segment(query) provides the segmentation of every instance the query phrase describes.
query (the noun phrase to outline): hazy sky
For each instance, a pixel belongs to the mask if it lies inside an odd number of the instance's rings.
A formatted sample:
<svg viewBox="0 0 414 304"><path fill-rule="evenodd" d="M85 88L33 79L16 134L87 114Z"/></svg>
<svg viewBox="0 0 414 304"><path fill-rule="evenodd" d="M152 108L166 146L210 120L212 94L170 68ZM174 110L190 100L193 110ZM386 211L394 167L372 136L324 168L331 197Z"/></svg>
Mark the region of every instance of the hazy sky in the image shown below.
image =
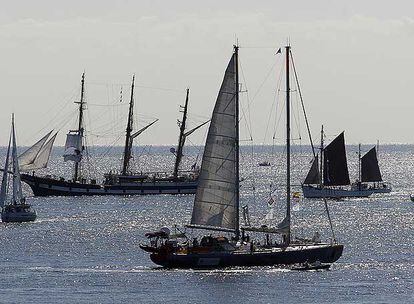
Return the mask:
<svg viewBox="0 0 414 304"><path fill-rule="evenodd" d="M122 133L124 129L129 82L133 73L137 74L136 110L141 125L156 116L161 121L141 137L140 142L146 144L171 144L176 142L179 104L184 102L186 86L190 87L190 113L192 125L210 116L225 68L232 52L232 46L237 35L241 47L240 58L243 74L240 79L248 93L242 93L243 106L247 114L249 106L253 138L258 143L263 142L283 63L282 58L273 54L290 37L313 135L317 136L322 122L330 135L345 130L348 143L398 142L414 144L414 103L413 99L414 43L414 1L349 0L345 1L153 1L73 1L38 0L34 1L1 1L0 22L0 145L6 145L11 112L15 111L20 145L30 145L47 129L62 127L75 107L71 102L77 100L81 73L86 70L88 108L91 130L100 135L118 130ZM58 144L63 144L66 131L75 125L66 124L59 135ZM193 136L194 143L201 143L205 130ZM123 102L119 103L119 92L122 83ZM272 118L268 133L272 133L275 118ZM117 105L112 107L99 107L99 103ZM109 122L109 117L116 118L118 122Z"/></svg>

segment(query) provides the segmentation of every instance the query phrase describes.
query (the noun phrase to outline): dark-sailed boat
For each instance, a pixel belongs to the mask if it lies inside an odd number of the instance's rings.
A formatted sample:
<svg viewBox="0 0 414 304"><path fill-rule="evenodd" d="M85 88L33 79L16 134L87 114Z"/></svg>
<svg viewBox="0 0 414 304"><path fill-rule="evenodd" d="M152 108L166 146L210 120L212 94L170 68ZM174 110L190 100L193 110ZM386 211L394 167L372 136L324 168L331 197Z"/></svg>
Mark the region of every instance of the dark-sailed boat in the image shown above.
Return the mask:
<svg viewBox="0 0 414 304"><path fill-rule="evenodd" d="M238 70L238 47L235 45L233 54L227 67L221 87L214 107L203 156L197 191L194 202L191 223L187 228L206 230L218 233L217 237L210 234L202 238L200 242L196 239L190 240L186 233L179 235L171 235L168 228L163 228L159 231L146 234L150 241L150 245L140 245L141 249L150 253L150 257L153 262L164 267L175 268L213 268L239 266L261 266L282 265L319 262L324 263L333 263L342 256L343 245L337 244L335 240L330 243L322 243L317 240L295 240L291 237L290 170L290 103L289 64L290 46L286 46L287 126L287 177L286 216L280 224L274 227L241 227L239 221L240 200L239 173L239 93ZM248 232L255 233L264 233L268 240L271 233L280 234L282 242L278 244L269 242L261 246L249 236ZM232 234L230 238L223 236L225 232Z"/></svg>
<svg viewBox="0 0 414 304"><path fill-rule="evenodd" d="M17 150L14 120L14 114L12 117L12 130L10 136L4 169L3 170L3 177L0 192L0 198L1 216L2 222L27 222L34 221L37 216L35 210L26 201L26 199L23 195L22 191ZM9 169L10 144L12 140L12 156L11 154L12 162L12 168L10 172ZM9 179L12 187L12 194L9 201L8 201Z"/></svg>
<svg viewBox="0 0 414 304"><path fill-rule="evenodd" d="M375 193L391 193L392 189L390 184L383 182L381 173L378 162L377 154L375 146L366 153L361 158L361 145L359 145L358 156L359 163L358 164L359 173L358 180L352 185L352 189L367 189Z"/></svg>
<svg viewBox="0 0 414 304"><path fill-rule="evenodd" d="M196 190L198 174L196 166L187 171L179 171L186 137L208 122L206 122L189 131L186 130L186 121L189 93L188 89L183 114L183 118L180 125L180 134L174 170L173 172L161 172L135 173L130 171L130 163L132 156L133 140L156 122L157 120L134 132L133 127L133 120L135 75L132 80L131 91L122 166L121 173L105 173L102 184L97 183L96 179L87 180L82 174L83 168L82 164L85 151L84 128L83 117L86 103L84 99L85 91L85 74L82 75L80 101L75 103L79 105L78 129L69 131L67 135L65 147L64 160L74 162L74 178L66 180L62 177L46 176L38 176L34 174L34 170L46 166L28 166L24 171L33 171L33 174L22 174L22 180L30 186L35 196L69 196L92 195L135 195L158 194L194 194ZM43 138L32 147L38 147L42 140L44 145L51 148L53 142L44 143Z"/></svg>
<svg viewBox="0 0 414 304"><path fill-rule="evenodd" d="M321 144L320 149L321 153L315 156L309 171L302 186L303 195L307 198L332 198L355 197L369 197L374 192L370 189L364 188L359 183L358 187L351 186L348 169L347 162L344 135L344 131L340 134L328 145L324 148L324 134L323 127L322 125L321 136ZM322 159L318 159L321 154Z"/></svg>

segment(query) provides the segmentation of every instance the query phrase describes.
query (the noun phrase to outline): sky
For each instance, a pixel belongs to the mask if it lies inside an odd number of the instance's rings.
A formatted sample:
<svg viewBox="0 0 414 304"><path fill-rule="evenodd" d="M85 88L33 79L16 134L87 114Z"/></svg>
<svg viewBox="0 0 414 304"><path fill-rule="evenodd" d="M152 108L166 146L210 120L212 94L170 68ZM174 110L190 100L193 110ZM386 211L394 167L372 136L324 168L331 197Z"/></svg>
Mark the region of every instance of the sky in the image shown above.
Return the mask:
<svg viewBox="0 0 414 304"><path fill-rule="evenodd" d="M329 137L345 130L346 142L351 143L414 143L412 116L414 112L412 93L414 64L414 1L377 1L373 0L323 1L189 1L185 0L167 1L59 1L49 0L27 1L1 1L0 15L0 145L6 145L10 128L10 113L15 112L19 145L31 145L50 129L59 130L57 145L63 144L66 131L74 128L76 107L72 102L79 99L81 73L86 73L86 97L91 139L108 144L118 141L122 145L131 77L136 73L135 112L137 126L142 126L156 118L160 121L141 136L138 142L150 145L173 144L177 141L178 131L179 105L184 103L186 87L190 87L190 127L207 120L211 114L224 71L237 38L240 47L242 119L242 138L253 138L255 143L270 142L276 125L277 140L283 136L283 122L278 124L278 114L272 114L283 98L277 95L285 89L276 85L283 70L283 56L275 55L277 49L284 46L289 37L313 136L317 138L322 123ZM191 142L202 144L207 130L201 129L192 136ZM304 136L303 122L295 125Z"/></svg>

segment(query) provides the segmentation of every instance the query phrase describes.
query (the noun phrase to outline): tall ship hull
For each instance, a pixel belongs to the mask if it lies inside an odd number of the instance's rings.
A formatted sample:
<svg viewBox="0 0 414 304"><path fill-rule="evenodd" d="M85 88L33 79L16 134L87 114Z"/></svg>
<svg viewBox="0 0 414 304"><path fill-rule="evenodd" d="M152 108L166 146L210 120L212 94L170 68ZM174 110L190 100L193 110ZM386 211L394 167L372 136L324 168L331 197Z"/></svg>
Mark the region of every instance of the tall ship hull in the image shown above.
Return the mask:
<svg viewBox="0 0 414 304"><path fill-rule="evenodd" d="M170 181L138 182L125 184L103 185L91 183L83 183L36 176L25 174L21 175L22 180L30 186L35 196L72 196L95 195L145 195L168 194L195 194L197 187L197 181Z"/></svg>
<svg viewBox="0 0 414 304"><path fill-rule="evenodd" d="M368 197L374 193L373 189L361 190L346 189L336 188L322 188L309 185L302 185L303 194L305 198L343 198L350 197L348 198L357 197Z"/></svg>
<svg viewBox="0 0 414 304"><path fill-rule="evenodd" d="M321 262L322 263L334 263L341 257L343 250L343 245L331 245L327 244L313 245L302 245L292 246L285 248L272 248L255 252L236 251L232 252L196 253L183 254L177 253L169 254L153 253L149 256L154 263L167 268L189 268L193 269L234 267L251 266L264 266L287 265Z"/></svg>

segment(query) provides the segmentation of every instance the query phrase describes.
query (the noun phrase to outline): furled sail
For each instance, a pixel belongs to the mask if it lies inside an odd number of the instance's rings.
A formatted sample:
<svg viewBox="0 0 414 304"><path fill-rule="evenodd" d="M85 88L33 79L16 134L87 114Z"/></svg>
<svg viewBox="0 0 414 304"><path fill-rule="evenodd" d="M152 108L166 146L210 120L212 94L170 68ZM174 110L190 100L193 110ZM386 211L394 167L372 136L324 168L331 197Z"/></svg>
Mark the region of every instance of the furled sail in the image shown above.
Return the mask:
<svg viewBox="0 0 414 304"><path fill-rule="evenodd" d="M236 140L237 142L236 119L236 106L238 89L236 75L236 56L234 53L225 72L224 78L215 105L206 141L194 204L191 222L191 226L209 227L235 231L237 228L237 200L238 182L236 176L237 157Z"/></svg>
<svg viewBox="0 0 414 304"><path fill-rule="evenodd" d="M38 158L45 159L45 153L48 149L45 147L51 143L53 147L53 143L56 136L52 137L53 141L49 140L46 144L46 142L52 132L52 130L42 138L18 157L20 171L29 171L44 168L47 166L47 160L45 164L44 161ZM48 161L51 150L51 146L49 151L49 155L46 156Z"/></svg>
<svg viewBox="0 0 414 304"><path fill-rule="evenodd" d="M304 184L319 184L320 182L319 164L318 155L316 155L312 163L312 165L305 179Z"/></svg>
<svg viewBox="0 0 414 304"><path fill-rule="evenodd" d="M3 207L7 198L8 182L8 170L9 164L10 144L10 139L9 137L9 141L4 168L3 175L0 192L0 207Z"/></svg>
<svg viewBox="0 0 414 304"><path fill-rule="evenodd" d="M382 181L382 178L378 163L377 155L375 146L373 148L366 153L361 159L361 181L364 182L377 182Z"/></svg>
<svg viewBox="0 0 414 304"><path fill-rule="evenodd" d="M344 136L344 132L343 132L335 138L324 150L324 161L323 159L324 170L323 175L324 185L328 186L332 186L349 185L350 183L346 154Z"/></svg>
<svg viewBox="0 0 414 304"><path fill-rule="evenodd" d="M82 158L82 135L77 131L70 131L67 135L65 146L64 159L64 161L69 161L80 162Z"/></svg>

